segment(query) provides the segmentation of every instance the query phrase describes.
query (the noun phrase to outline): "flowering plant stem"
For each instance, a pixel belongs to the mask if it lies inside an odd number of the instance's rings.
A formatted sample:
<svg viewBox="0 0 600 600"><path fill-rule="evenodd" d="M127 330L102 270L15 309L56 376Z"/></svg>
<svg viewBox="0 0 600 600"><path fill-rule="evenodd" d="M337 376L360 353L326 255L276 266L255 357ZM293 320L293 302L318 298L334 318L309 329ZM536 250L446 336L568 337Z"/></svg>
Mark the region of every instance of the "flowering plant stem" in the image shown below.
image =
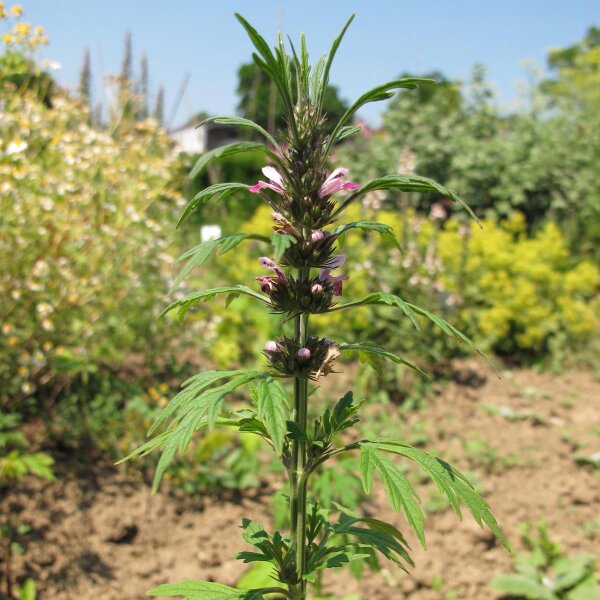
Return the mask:
<svg viewBox="0 0 600 600"><path fill-rule="evenodd" d="M303 599L306 593L306 583L303 578L305 565L306 532L307 494L308 473L306 469L307 458L306 441L302 439L292 441L292 461L289 474L290 486L290 515L292 544L295 549L296 575L299 583L291 587L294 598ZM307 379L298 376L294 378L294 407L293 420L300 429L305 431L307 427L308 399ZM308 314L302 313L295 317L295 340L300 347L305 347L308 335ZM300 280L304 274L306 279L306 273L300 273Z"/></svg>
<svg viewBox="0 0 600 600"><path fill-rule="evenodd" d="M185 450L196 431L220 426L257 435L269 445L288 471L290 533L268 532L260 524L243 519L244 540L254 548L237 554L245 563L266 562L273 566L272 577L281 583L280 589L270 586L244 591L203 580L162 585L150 591L150 595L183 596L191 600L261 600L276 590L292 600L306 600L309 584L321 583L325 569L342 567L353 561L368 560L372 566L380 555L406 569L413 564L403 535L393 524L320 506L317 498L308 498L307 485L311 472L335 463L335 457L348 452L360 452L360 473L365 492L371 492L375 473L380 473L394 511L402 510L419 541L425 546L424 515L412 485L390 456L413 461L434 481L458 515L463 503L481 526L485 523L503 543L507 543L488 507L461 473L436 457L402 442L390 440L363 440L346 443L345 432L359 421L358 415L362 402L356 402L349 391L336 404L330 403L309 427L308 416L309 382L333 373L333 363L343 351L355 352L376 366L386 359L424 373L417 365L367 340L343 343L309 334L309 315L379 305L398 309L418 327L418 319L427 318L444 331L475 348L471 341L449 323L424 309L389 293L373 292L361 300L337 304L348 276L334 273L344 265L347 256L336 253L340 236L351 230L375 232L398 247L392 228L381 223L362 221L333 226L348 205L372 190L439 193L464 206L457 194L425 177L413 175L389 175L361 185L346 179L348 168L330 166L329 154L334 145L360 129L347 124L357 110L366 103L390 97L396 89L411 88L429 81L412 78L395 80L367 92L346 112L327 138L324 133L323 97L328 84L329 68L350 19L328 53L312 69L304 38L299 53L288 54L281 38L274 54L259 33L237 14L256 49L255 61L274 82L282 101L288 129L281 136L281 144L256 123L236 117L214 117L215 122L249 127L267 139L268 147L254 142L237 142L202 155L193 171L198 174L210 160L253 149L264 153L273 164L262 168L266 179L250 187L240 183L217 183L199 193L184 210L183 220L202 202L240 192L256 193L271 206L275 233L272 240L256 234L232 234L199 246L182 257L190 261L179 280L214 251L223 254L245 240L272 244L274 258L261 256L258 263L269 273L258 276L261 293L245 285L226 286L192 293L168 307L164 314L176 309L180 319L197 303L224 294L230 303L242 294L293 321L293 335L266 341L263 353L268 362L267 370L205 371L188 380L159 416L149 433L151 439L127 458L164 448L155 475L154 490L175 454ZM223 407L225 396L246 385L251 387L249 406L239 411ZM289 403L285 380L293 382L293 400ZM336 194L350 191L345 200L337 200ZM171 424L161 433L157 433L166 422Z"/></svg>

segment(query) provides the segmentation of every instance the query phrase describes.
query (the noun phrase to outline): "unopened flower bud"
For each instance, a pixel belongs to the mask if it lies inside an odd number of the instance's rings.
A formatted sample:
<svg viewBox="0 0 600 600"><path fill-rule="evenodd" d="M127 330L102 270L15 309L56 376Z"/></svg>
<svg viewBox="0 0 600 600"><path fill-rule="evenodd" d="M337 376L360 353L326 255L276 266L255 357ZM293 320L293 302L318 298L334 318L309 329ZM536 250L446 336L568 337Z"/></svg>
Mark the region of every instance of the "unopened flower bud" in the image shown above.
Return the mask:
<svg viewBox="0 0 600 600"><path fill-rule="evenodd" d="M323 231L321 230L316 230L311 233L310 237L310 241L314 243L318 242L324 239L325 235Z"/></svg>
<svg viewBox="0 0 600 600"><path fill-rule="evenodd" d="M298 359L304 362L309 360L311 356L311 351L307 348L303 347L298 350L297 355Z"/></svg>
<svg viewBox="0 0 600 600"><path fill-rule="evenodd" d="M264 347L264 352L271 353L278 353L281 349L279 344L275 341L269 340L271 341L267 341Z"/></svg>

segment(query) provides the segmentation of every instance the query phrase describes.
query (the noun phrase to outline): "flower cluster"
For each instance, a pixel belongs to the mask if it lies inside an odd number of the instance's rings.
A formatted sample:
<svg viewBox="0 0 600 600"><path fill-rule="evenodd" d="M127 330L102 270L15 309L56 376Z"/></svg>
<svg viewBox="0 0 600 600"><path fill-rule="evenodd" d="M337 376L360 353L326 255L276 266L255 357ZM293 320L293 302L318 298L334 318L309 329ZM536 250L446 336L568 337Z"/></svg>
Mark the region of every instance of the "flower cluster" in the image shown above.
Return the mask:
<svg viewBox="0 0 600 600"><path fill-rule="evenodd" d="M302 347L295 339L284 337L275 341L271 340L266 343L263 352L274 369L279 373L289 376L298 376L318 380L320 376L325 376L333 372L333 363L340 353L339 349L331 339L323 338L309 337Z"/></svg>
<svg viewBox="0 0 600 600"><path fill-rule="evenodd" d="M284 218L306 227L311 231L319 229L331 223L331 217L336 205L331 196L340 191L356 190L360 187L357 183L345 180L349 169L339 167L329 174L323 173L297 173L297 177L289 181L285 179L298 171L303 164L294 160L293 146L288 149L289 155L282 157L290 168L285 176L270 165L261 170L269 182L260 180L257 184L249 187L250 192L258 194ZM266 194L266 189L273 192L278 196L274 199Z"/></svg>
<svg viewBox="0 0 600 600"><path fill-rule="evenodd" d="M308 195L303 197L311 206L311 210L299 223L294 209L298 205L287 192L292 185L274 167L268 166L261 169L268 180L249 187L250 192L260 194L275 211L271 214L276 234L291 236L293 241L283 254L280 264L268 257L262 257L258 260L262 267L274 274L257 276L262 291L268 295L275 311L292 314L325 312L331 307L333 297L342 295L344 281L348 279L348 275L335 275L331 273L343 265L346 257L342 255L334 255L337 236L321 228L326 215L330 215L332 204L331 196L337 192L358 189L359 185L345 179L349 169L338 167ZM295 278L283 272L282 265L296 268L305 273L304 277ZM310 275L310 268L316 268L321 271L315 276ZM266 195L266 190L274 192L276 197Z"/></svg>
<svg viewBox="0 0 600 600"><path fill-rule="evenodd" d="M260 282L261 290L269 296L273 307L276 312L295 314L299 312L316 313L326 312L332 305L334 296L342 296L343 282L348 279L348 275L335 276L330 273L345 263L345 255L338 255L324 262L318 275L303 279L295 278L291 275L286 275L279 264L270 258L266 257L259 258L260 265L275 274L257 276L256 280Z"/></svg>
<svg viewBox="0 0 600 600"><path fill-rule="evenodd" d="M261 180L249 187L249 191L260 195L274 211L271 216L276 234L289 236L290 241L281 257L281 264L268 257L260 257L259 264L273 274L257 276L262 292L268 295L274 311L294 316L304 313L324 313L332 307L334 298L342 295L344 282L348 279L347 275L334 274L346 261L345 255L335 255L337 235L325 229L332 222L336 203L332 196L339 192L357 190L361 186L346 179L349 170L340 166L328 174L314 167L320 164L318 160L297 160L295 144L290 141L280 155L283 164L289 167L282 172L271 166L264 167L262 171L267 181ZM308 339L303 347L295 347L293 340L286 338L278 342L269 342L264 350L273 367L282 374L316 378L331 372L331 363L340 352L330 340ZM318 128L310 125L303 133L316 136L312 143L317 148L322 146ZM282 266L297 269L296 276L284 272ZM310 269L319 269L315 274Z"/></svg>

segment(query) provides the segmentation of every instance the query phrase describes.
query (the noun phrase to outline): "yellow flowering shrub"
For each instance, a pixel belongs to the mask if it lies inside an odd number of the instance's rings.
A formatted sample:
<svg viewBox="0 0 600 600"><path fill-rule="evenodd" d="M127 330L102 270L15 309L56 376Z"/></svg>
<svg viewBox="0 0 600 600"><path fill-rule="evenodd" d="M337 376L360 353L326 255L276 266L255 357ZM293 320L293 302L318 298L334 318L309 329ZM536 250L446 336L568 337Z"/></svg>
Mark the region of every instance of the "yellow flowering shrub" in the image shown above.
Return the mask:
<svg viewBox="0 0 600 600"><path fill-rule="evenodd" d="M516 212L511 218L500 224L489 221L483 222L483 232L474 224L469 225L467 231L461 231L452 223L439 234L439 253L443 267L441 280L448 291L457 295L460 302L459 324L484 341L485 347L501 352L545 352L552 336L563 335L569 346L578 346L599 333L600 323L597 312L600 272L596 265L586 260L575 262L569 256L563 236L555 223L549 221L532 237L526 237L524 219Z"/></svg>

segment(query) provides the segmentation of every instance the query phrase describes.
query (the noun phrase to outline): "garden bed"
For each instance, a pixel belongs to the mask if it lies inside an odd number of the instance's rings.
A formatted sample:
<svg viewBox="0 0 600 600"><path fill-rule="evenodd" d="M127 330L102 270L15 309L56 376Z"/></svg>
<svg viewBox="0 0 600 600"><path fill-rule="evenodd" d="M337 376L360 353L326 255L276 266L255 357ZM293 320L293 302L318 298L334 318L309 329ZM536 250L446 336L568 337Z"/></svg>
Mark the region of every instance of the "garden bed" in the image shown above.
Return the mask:
<svg viewBox="0 0 600 600"><path fill-rule="evenodd" d="M145 591L156 584L188 578L207 579L234 585L241 573L241 564L232 557L241 547L241 533L237 527L244 515L268 523L271 484L265 480L262 487L249 493L190 498L175 492L163 491L154 497L135 471L102 466L90 468L58 456L56 484L26 478L0 504L1 513L11 512L32 528L25 538L25 554L14 559L18 577L31 576L36 580L41 600L83 599L130 600L145 598ZM487 381L453 382L427 401L423 411L407 413L407 427L423 444L476 478L502 527L517 550L522 549L518 524L546 522L552 537L559 540L566 554L596 553L600 539L600 468L585 461L600 449L600 383L590 372L580 371L551 376L526 369L503 373L502 381L489 374ZM428 513L428 551L422 551L400 515L390 514L381 485L362 509L397 524L410 540L416 567L409 576L388 563L380 573L368 574L358 583L344 571L328 575L325 589L339 597L359 592L362 599L471 599L498 598L489 585L494 575L510 572L512 561L487 530L481 530L467 514L462 522L440 505L430 484L418 487ZM373 406L371 410L398 410L391 406Z"/></svg>

